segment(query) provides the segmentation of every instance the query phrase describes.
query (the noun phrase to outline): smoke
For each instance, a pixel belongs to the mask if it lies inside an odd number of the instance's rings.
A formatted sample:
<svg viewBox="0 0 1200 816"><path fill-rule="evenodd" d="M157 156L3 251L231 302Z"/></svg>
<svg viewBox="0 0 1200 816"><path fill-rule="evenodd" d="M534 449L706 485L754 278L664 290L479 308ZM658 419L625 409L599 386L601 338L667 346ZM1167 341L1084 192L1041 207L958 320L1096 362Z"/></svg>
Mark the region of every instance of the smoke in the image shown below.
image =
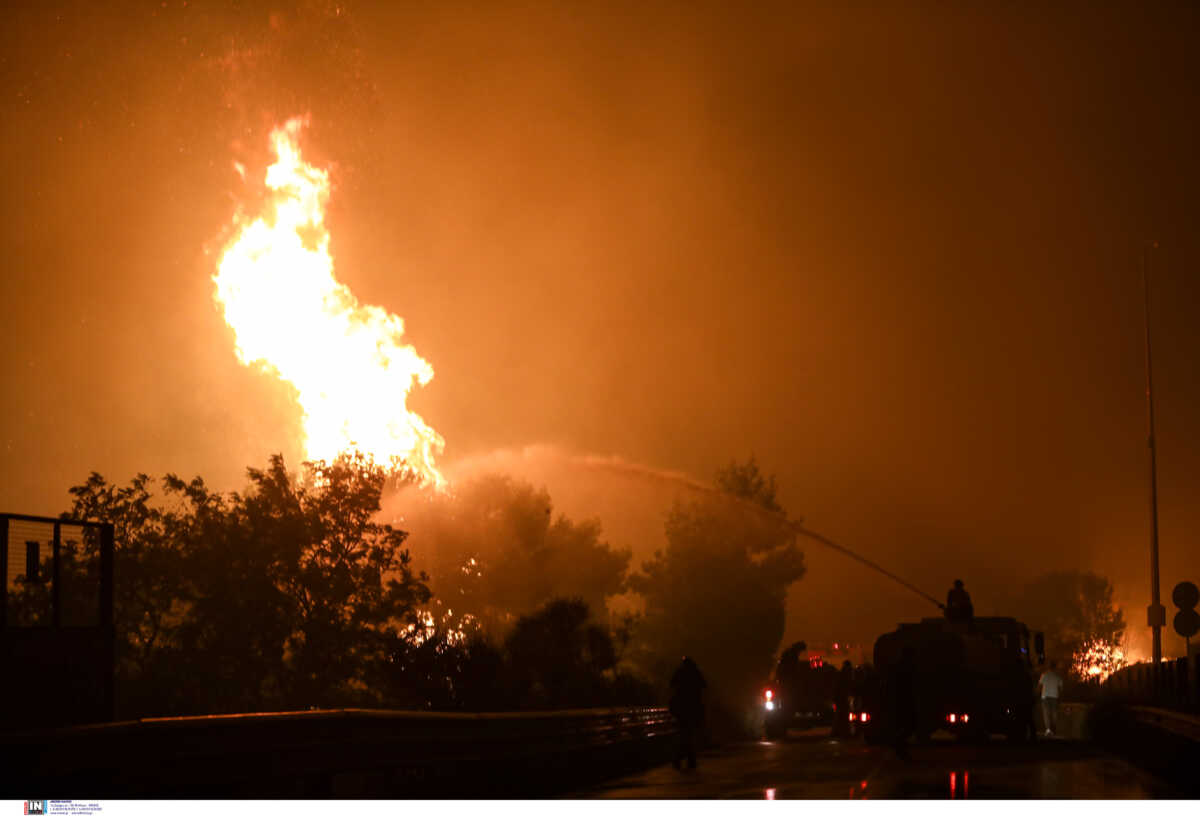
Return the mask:
<svg viewBox="0 0 1200 816"><path fill-rule="evenodd" d="M583 598L598 621L618 624L624 612L637 611L626 653L628 667L656 685L663 685L681 650L700 658L710 681L711 701L726 727L739 721L759 684L765 681L786 625L786 599L790 586L804 574L803 555L796 546L796 530L786 517L681 473L609 456L581 453L550 445L536 445L501 450L446 465L450 488L441 494L404 487L386 498L384 513L410 535L408 543L415 568L428 572L439 615L453 627L466 615L496 638L502 638L519 615L526 615L555 598ZM745 494L758 500L767 494Z"/></svg>
<svg viewBox="0 0 1200 816"><path fill-rule="evenodd" d="M410 544L416 565L433 573L446 570L445 554L434 550L448 545L456 557L464 554L473 538L477 561L495 560L523 536L547 533L558 522L594 531L594 544L616 553L628 553L628 571L635 571L665 545L664 524L673 505L692 494L716 495L715 489L681 472L655 468L618 457L579 452L551 444L534 444L521 447L503 448L446 462L442 468L450 486L442 497L406 485L383 497L382 516L410 533ZM530 525L539 520L548 526L531 532L486 525L481 518L489 513L511 519L524 514ZM636 611L639 599L626 592L608 596L608 613ZM547 588L547 597L526 599L519 606L528 607L544 601L559 588ZM592 611L604 618L604 607ZM433 574L436 593L438 576Z"/></svg>
<svg viewBox="0 0 1200 816"><path fill-rule="evenodd" d="M573 452L563 447L547 443L538 443L516 448L501 448L482 454L458 459L448 467L450 472L466 477L474 473L497 470L545 472L566 466L591 470L635 475L659 482L704 492L715 492L714 488L678 471L655 468L641 463L632 462L619 456Z"/></svg>
<svg viewBox="0 0 1200 816"><path fill-rule="evenodd" d="M874 561L754 501L742 500L683 472L660 468L616 456L577 451L547 443L502 449L447 462L444 469L451 488L443 496L406 487L385 498L384 513L407 532L415 566L430 572L434 594L448 607L482 619L494 635L502 635L512 615L523 614L557 596L586 596L598 620L628 613L655 613L635 633L629 657L650 681L658 680L687 641L711 663L726 712L739 711L745 689L763 680L781 633L805 632L809 622L796 619L796 605L787 598L806 594L804 586L786 579L778 587L765 587L750 565L765 556L752 552L754 540L785 542L795 535L837 552L843 569L862 576L861 566L851 566L842 559L854 560L936 605L936 599ZM622 572L632 587L649 588L648 577L665 568L675 570L688 587L685 597L663 598L660 583L653 611L641 589L619 592ZM719 664L728 658L743 668L726 676ZM703 523L685 525L689 532L680 537L680 518L704 519ZM724 644L713 654L700 647L715 638ZM746 626L754 630L759 642L750 647ZM677 538L669 541L667 531L673 517ZM705 618L714 607L722 611L712 621ZM784 575L786 570L768 568L769 575ZM573 547L573 555L554 554ZM704 555L711 546L719 556Z"/></svg>
<svg viewBox="0 0 1200 816"><path fill-rule="evenodd" d="M631 475L664 483L681 486L692 490L709 494L717 493L715 488L701 483L679 472L655 468L642 464L630 462L617 456L581 455L567 455L569 461L582 467L605 471Z"/></svg>
<svg viewBox="0 0 1200 816"><path fill-rule="evenodd" d="M501 468L493 460L489 466L451 472L450 489L440 492L403 487L383 499L383 515L410 534L409 544L415 566L428 574L440 615L448 616L453 624L465 617L484 626L493 637L502 637L517 617L528 614L555 598L579 598L586 602L597 620L607 621L608 600L620 594L632 559L631 547L615 546L603 532L602 522L592 513L568 513L557 507L544 479L533 479L513 468Z"/></svg>
<svg viewBox="0 0 1200 816"><path fill-rule="evenodd" d="M553 481L552 495L559 495L559 490L568 495L578 494L581 481L606 482L613 491L631 505L643 505L668 497L675 501L685 493L697 493L735 503L747 510L778 521L794 532L837 552L882 575L935 605L940 605L937 599L887 568L820 533L806 528L799 519L788 520L781 515L771 513L755 503L737 499L682 472L655 467L616 456L574 452L554 445L536 444L517 449L503 449L456 463L451 472L476 473L491 470L524 474L526 478L536 481L540 478ZM652 531L643 529L638 532L651 540L655 537ZM648 482L656 489L648 495L644 489ZM643 519L647 514L644 509L638 516ZM661 509L664 518L669 505ZM661 522L657 537L661 538ZM604 479L616 475L616 480Z"/></svg>
<svg viewBox="0 0 1200 816"><path fill-rule="evenodd" d="M544 489L553 500L554 511L573 519L593 519L599 523L604 541L614 549L631 551L633 568L650 557L663 544L663 525L674 503L696 492L713 493L713 488L683 473L655 468L618 457L579 452L553 444L535 444L521 447L503 448L447 462L443 468L453 494L460 486L489 474L503 474Z"/></svg>

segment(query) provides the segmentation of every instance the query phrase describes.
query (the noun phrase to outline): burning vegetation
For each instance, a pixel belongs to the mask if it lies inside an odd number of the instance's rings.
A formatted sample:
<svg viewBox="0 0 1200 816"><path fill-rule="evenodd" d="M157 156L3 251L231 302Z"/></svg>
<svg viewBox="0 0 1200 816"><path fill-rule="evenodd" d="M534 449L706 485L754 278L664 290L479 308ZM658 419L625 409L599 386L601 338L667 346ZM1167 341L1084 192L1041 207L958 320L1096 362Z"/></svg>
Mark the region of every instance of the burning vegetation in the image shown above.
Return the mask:
<svg viewBox="0 0 1200 816"><path fill-rule="evenodd" d="M305 120L293 119L270 132L275 161L266 169L261 211L240 210L213 277L215 298L234 336L237 359L287 382L302 413L299 432L308 461L300 474L288 474L281 457L249 472L250 486L241 493L215 494L198 478L188 483L168 475L158 504L146 476L118 489L96 475L75 490L74 515L117 522L128 591L117 606L124 623L120 661L127 714L186 713L355 704L434 708L515 708L648 702L682 652L694 657L707 673L718 726L737 727L741 709L767 675L784 632L787 593L806 571L796 531L776 497L776 485L751 461L721 469L714 488L640 466L589 458L579 467L686 484L690 493L661 517L665 548L639 541L640 558L605 541L599 520L555 517L549 492L502 472L487 472L451 485L435 463L445 440L406 405L412 386L430 382L434 367L405 342L403 319L378 306L364 305L335 275L324 211L331 191L330 173L305 161L298 146ZM1124 622L1111 616L1111 590L1086 577L1048 576L1032 593L1052 599L1065 581L1080 603L1061 645L1084 677L1106 677L1123 660L1111 637ZM398 476L418 489L387 492Z"/></svg>
<svg viewBox="0 0 1200 816"><path fill-rule="evenodd" d="M381 505L395 474L360 452L289 472L278 455L264 468L249 468L247 486L239 492L215 492L201 479L137 477L124 487L95 474L73 490L70 516L114 522L120 576L116 595L118 704L121 717L279 710L345 706L488 710L664 703L665 673L685 649L708 671L715 727L736 728L747 688L761 681L782 635L787 587L803 573L803 559L785 525L771 525L743 505L768 495L738 496L738 473L761 485L754 463L723 470L718 492L675 506L665 521L666 549L635 571L630 552L609 547L597 522L554 517L547 492L497 474L467 483L457 491L405 490L425 502L425 511L395 525L381 522ZM40 585L18 583L11 608L37 610ZM67 553L61 566L65 575L86 568ZM616 610L622 596L645 612Z"/></svg>
<svg viewBox="0 0 1200 816"><path fill-rule="evenodd" d="M1120 644L1098 640L1090 640L1072 655L1071 672L1079 679L1091 682L1104 682L1111 675L1125 666L1127 662L1125 653Z"/></svg>
<svg viewBox="0 0 1200 816"><path fill-rule="evenodd" d="M597 521L554 517L548 492L495 472L451 487L433 461L445 442L406 402L411 387L431 380L434 368L403 341L403 320L381 308L362 304L335 276L324 210L331 190L329 173L304 161L298 143L305 121L294 118L270 133L276 161L266 170L262 212L239 211L215 275L216 300L235 336L238 360L258 366L291 385L302 414L301 434L306 455L317 463L309 474L324 479L323 463L357 455L356 466L374 474L375 463L438 490L410 492L401 521L414 544L412 559L420 573L403 573L409 603L402 614L387 613L393 645L384 649L396 677L417 678L443 702L462 698L465 658L489 660L498 643L518 650L521 664L532 663L533 631L580 630L591 658L580 660L611 680L628 671L655 683L684 649L710 667L715 695L732 709L766 673L783 632L786 591L804 572L802 556L775 497L775 486L751 463L722 470L718 490L676 505L665 520L666 548L636 570L631 567L632 551L610 548ZM508 702L564 701L563 691L551 692L522 665L512 670L545 693L512 692ZM435 682L439 674L460 676L457 698ZM269 483L278 489L288 481L277 459ZM425 669L407 666L421 655ZM378 493L363 500L378 506ZM552 618L535 626L537 615Z"/></svg>

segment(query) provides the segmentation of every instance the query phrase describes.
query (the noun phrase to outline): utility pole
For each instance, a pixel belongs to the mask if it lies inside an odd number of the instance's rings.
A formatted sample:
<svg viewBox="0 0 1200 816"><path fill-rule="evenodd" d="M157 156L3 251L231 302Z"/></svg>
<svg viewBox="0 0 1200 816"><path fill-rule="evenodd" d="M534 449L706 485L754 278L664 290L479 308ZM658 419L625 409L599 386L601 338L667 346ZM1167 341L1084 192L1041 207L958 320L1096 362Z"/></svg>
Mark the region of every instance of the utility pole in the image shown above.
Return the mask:
<svg viewBox="0 0 1200 816"><path fill-rule="evenodd" d="M1148 251L1158 247L1157 241L1144 241L1142 248L1142 272L1144 295L1146 366L1146 387L1150 476L1150 516L1151 520L1150 561L1151 603L1147 610L1148 624L1152 628L1153 648L1153 663L1156 668L1162 659L1162 647L1161 632L1166 620L1166 611L1160 602L1157 499L1156 454L1152 382Z"/></svg>

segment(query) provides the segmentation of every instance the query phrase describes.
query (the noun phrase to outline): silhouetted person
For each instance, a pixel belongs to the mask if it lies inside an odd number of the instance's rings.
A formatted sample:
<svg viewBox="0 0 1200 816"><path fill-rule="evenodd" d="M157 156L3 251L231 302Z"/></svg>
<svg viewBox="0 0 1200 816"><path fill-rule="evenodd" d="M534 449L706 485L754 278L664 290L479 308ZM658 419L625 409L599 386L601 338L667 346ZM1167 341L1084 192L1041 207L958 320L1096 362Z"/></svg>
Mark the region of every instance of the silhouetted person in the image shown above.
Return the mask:
<svg viewBox="0 0 1200 816"><path fill-rule="evenodd" d="M834 721L832 732L834 736L848 736L850 729L849 719L850 705L850 699L854 682L854 674L851 661L845 660L834 681L834 704L835 708Z"/></svg>
<svg viewBox="0 0 1200 816"><path fill-rule="evenodd" d="M790 646L781 654L776 671L777 682L782 686L786 687L793 683L796 679L802 663L807 668L807 661L803 660L803 654L807 648L806 641L797 641Z"/></svg>
<svg viewBox="0 0 1200 816"><path fill-rule="evenodd" d="M944 609L946 618L951 621L960 622L970 621L973 617L973 606L969 594L965 589L962 580L955 580L953 588L948 592L947 599Z"/></svg>
<svg viewBox="0 0 1200 816"><path fill-rule="evenodd" d="M1057 717L1058 703L1063 685L1063 678L1055 671L1056 662L1051 660L1047 671L1042 674L1038 684L1041 700L1046 736L1057 736Z"/></svg>
<svg viewBox="0 0 1200 816"><path fill-rule="evenodd" d="M1034 716L1034 709L1037 702L1037 688L1039 684L1034 682L1031 673L1027 671L1023 679L1023 683L1025 694L1023 701L1025 705L1021 714L1025 724L1023 729L1025 738L1031 741L1036 741L1038 734Z"/></svg>
<svg viewBox="0 0 1200 816"><path fill-rule="evenodd" d="M779 698L775 704L787 706L787 711L794 711L804 698L808 684L807 679L810 666L805 654L807 647L806 641L796 641L781 654L775 674Z"/></svg>
<svg viewBox="0 0 1200 816"><path fill-rule="evenodd" d="M897 755L904 760L909 760L908 741L915 731L917 724L917 702L916 697L917 669L916 650L911 646L905 646L900 660L893 669L890 690L892 709L894 713L894 744Z"/></svg>
<svg viewBox="0 0 1200 816"><path fill-rule="evenodd" d="M678 723L680 739L676 756L673 763L676 768L680 768L682 760L686 757L689 770L696 768L696 745L698 732L704 720L703 694L706 684L702 674L693 660L685 656L673 674L670 681L671 693L669 708Z"/></svg>

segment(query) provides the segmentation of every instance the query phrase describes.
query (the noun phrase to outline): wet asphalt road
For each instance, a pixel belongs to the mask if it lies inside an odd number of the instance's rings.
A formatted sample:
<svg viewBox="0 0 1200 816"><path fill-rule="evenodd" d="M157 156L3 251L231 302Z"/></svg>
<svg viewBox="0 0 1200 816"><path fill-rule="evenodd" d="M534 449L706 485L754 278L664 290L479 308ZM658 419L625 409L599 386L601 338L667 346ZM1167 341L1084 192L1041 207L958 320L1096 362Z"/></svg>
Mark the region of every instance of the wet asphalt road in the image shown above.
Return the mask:
<svg viewBox="0 0 1200 816"><path fill-rule="evenodd" d="M715 748L703 753L696 771L677 771L669 764L575 793L582 798L683 799L1009 799L1042 798L1113 799L1168 798L1180 796L1172 787L1118 758L1080 741L1044 740L1028 746L1012 746L999 739L985 744L969 745L942 738L912 749L909 763L898 758L892 750L851 739L832 739L826 731L790 735L786 741L746 743Z"/></svg>

